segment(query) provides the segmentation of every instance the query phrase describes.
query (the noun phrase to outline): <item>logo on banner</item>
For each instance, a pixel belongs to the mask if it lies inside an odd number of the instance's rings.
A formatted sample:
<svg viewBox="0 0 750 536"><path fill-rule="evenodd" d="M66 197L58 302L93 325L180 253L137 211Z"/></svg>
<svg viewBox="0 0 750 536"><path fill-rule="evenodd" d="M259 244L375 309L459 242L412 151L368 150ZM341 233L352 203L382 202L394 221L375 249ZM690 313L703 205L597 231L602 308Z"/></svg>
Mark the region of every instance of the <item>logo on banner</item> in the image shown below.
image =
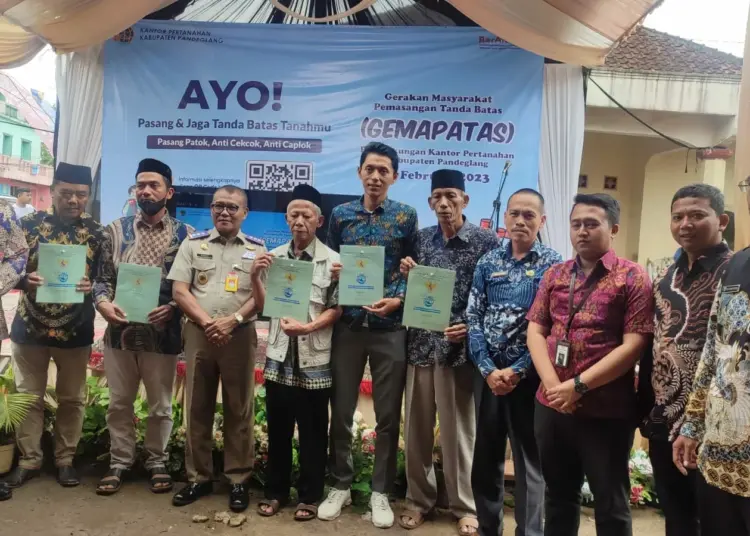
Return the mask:
<svg viewBox="0 0 750 536"><path fill-rule="evenodd" d="M115 42L128 43L132 42L134 35L134 31L131 27L121 32L112 38Z"/></svg>

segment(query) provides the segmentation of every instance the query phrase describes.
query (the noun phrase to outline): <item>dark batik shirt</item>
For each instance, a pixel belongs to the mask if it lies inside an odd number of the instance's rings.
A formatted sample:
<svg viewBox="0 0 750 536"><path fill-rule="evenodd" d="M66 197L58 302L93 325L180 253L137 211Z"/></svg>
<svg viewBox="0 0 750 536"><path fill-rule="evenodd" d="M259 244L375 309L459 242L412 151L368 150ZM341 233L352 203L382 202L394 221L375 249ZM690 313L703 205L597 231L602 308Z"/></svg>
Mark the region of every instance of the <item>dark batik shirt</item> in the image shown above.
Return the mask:
<svg viewBox="0 0 750 536"><path fill-rule="evenodd" d="M28 249L22 228L21 228L11 205L3 200L0 200L0 298L18 285L24 274L28 253ZM8 333L5 318L0 303L0 341L8 337Z"/></svg>
<svg viewBox="0 0 750 536"><path fill-rule="evenodd" d="M65 348L76 348L93 344L95 313L92 294L86 294L82 304L40 304L36 302L36 291L25 289L25 279L18 285L24 292L19 304L11 329L11 339L14 343ZM104 228L89 215L84 214L72 223L66 223L54 213L54 208L47 211L40 211L22 218L20 222L29 248L29 256L26 272L30 273L38 271L39 251L39 243L63 245L81 245L88 247L85 275L93 280L95 274L99 272L102 259L102 247L105 240Z"/></svg>
<svg viewBox="0 0 750 536"><path fill-rule="evenodd" d="M106 235L107 239L103 247L104 254L100 272L97 276L94 288L94 295L97 303L104 301L117 302L115 293L119 263L127 263L159 267L162 271L158 305L173 305L173 318L162 327L150 324L129 323L124 325L108 325L104 339L107 347L123 350L149 352L176 355L181 352L181 312L172 298L172 280L166 279L181 244L194 229L167 214L154 225L147 224L139 214L115 220L106 227Z"/></svg>
<svg viewBox="0 0 750 536"><path fill-rule="evenodd" d="M456 272L456 277L451 310L450 325L466 323L466 311L474 270L479 259L485 254L498 246L499 242L497 235L486 229L482 229L464 220L464 224L455 236L446 241L439 225L420 230L418 234L415 262L420 265L452 270ZM459 343L448 343L443 333L411 328L408 337L408 363L415 366L432 366L437 362L438 366L457 367L467 362L465 342Z"/></svg>
<svg viewBox="0 0 750 536"><path fill-rule="evenodd" d="M418 226L416 210L412 207L399 202L387 199L372 212L365 210L362 198L337 206L332 212L328 234L328 246L336 252L340 252L340 246L346 245L385 246L384 292L384 298L405 297L406 280L400 275L400 261L407 256L414 256ZM344 307L343 320L350 324L361 324L365 322L373 328L393 328L401 322L402 311L398 310L384 319L368 313L359 307Z"/></svg>
<svg viewBox="0 0 750 536"><path fill-rule="evenodd" d="M685 409L705 341L711 307L721 278L732 255L728 245L722 243L695 261L689 271L687 254L682 253L676 262L654 281L655 307L655 326L653 350L653 366L651 380L654 396L654 406L647 418L645 431L650 439L673 441L678 435L683 422Z"/></svg>
<svg viewBox="0 0 750 536"><path fill-rule="evenodd" d="M545 274L532 307L527 316L528 320L550 329L547 339L547 350L559 379L564 382L584 372L621 345L625 334L651 335L653 331L653 303L652 284L644 268L636 263L617 256L613 249L600 258L594 271L587 278L577 260L570 260L552 267ZM605 385L587 392L581 399L576 415L587 417L633 419L636 414L634 367L628 373ZM570 345L568 366L564 368L554 365L555 351L558 342L564 340L569 311L569 289L574 270L576 274L573 303L575 307L587 292L590 284L597 286L575 316L567 339ZM550 406L541 384L536 397L543 405Z"/></svg>
<svg viewBox="0 0 750 536"><path fill-rule="evenodd" d="M488 253L479 260L475 270L466 314L469 326L469 355L484 378L496 369L511 368L523 378L532 365L526 339L528 323L526 315L532 304L542 278L547 269L562 261L562 255L536 241L526 257L520 260L513 258L511 241L507 240L502 246Z"/></svg>
<svg viewBox="0 0 750 536"><path fill-rule="evenodd" d="M727 264L712 306L706 336L706 341L697 370L685 413L685 419L680 433L701 443L698 455L698 466L703 476L709 484L733 495L750 498L750 248L736 253Z"/></svg>

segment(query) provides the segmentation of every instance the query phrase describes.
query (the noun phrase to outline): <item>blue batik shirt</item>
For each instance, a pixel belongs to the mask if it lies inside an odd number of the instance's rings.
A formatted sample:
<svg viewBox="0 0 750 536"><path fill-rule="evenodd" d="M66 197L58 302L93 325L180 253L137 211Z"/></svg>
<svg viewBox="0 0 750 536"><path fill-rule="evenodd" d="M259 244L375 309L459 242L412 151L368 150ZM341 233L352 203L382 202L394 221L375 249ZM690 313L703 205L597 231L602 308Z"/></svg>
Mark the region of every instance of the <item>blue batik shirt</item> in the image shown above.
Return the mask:
<svg viewBox="0 0 750 536"><path fill-rule="evenodd" d="M471 289L466 313L469 330L469 356L485 379L495 369L511 368L523 378L531 365L531 358L526 342L528 322L525 317L533 302L545 271L552 266L563 261L561 255L554 250L536 242L524 259L518 261L513 257L511 240L507 240L498 248L484 255L477 264Z"/></svg>
<svg viewBox="0 0 750 536"><path fill-rule="evenodd" d="M399 202L387 199L371 213L363 205L364 196L359 199L338 206L333 209L330 220L327 244L333 251L340 252L341 245L385 246L384 298L405 298L406 280L400 273L400 261L407 256L414 256L418 227L416 210L412 207ZM344 307L343 320L353 325L366 323L373 328L393 328L401 322L401 309L384 318L380 318L363 310L359 307Z"/></svg>
<svg viewBox="0 0 750 536"><path fill-rule="evenodd" d="M480 228L468 222L464 219L464 223L455 236L446 240L439 225L419 230L416 255L415 260L417 264L452 270L456 272L456 277L450 317L450 325L466 323L466 309L474 272L478 262L485 254L497 248L500 242L496 234L489 230ZM414 328L410 328L408 336L408 364L415 366L430 366L457 367L466 363L466 343L449 343L443 333Z"/></svg>

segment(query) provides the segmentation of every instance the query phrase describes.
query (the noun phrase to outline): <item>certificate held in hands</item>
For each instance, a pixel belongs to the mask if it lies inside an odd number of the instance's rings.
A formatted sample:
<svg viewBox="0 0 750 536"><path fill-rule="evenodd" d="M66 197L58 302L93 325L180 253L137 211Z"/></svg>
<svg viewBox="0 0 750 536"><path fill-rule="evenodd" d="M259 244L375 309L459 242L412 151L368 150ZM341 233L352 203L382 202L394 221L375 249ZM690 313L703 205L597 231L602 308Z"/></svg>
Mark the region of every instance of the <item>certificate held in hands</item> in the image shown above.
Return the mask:
<svg viewBox="0 0 750 536"><path fill-rule="evenodd" d="M382 299L384 294L384 278L385 248L381 246L345 246L340 247L340 261L342 265L339 286L339 304L353 306L368 306Z"/></svg>
<svg viewBox="0 0 750 536"><path fill-rule="evenodd" d="M115 303L124 311L129 322L148 323L148 314L158 307L161 281L162 270L158 267L124 263L120 263L118 267L118 274L115 295Z"/></svg>
<svg viewBox="0 0 750 536"><path fill-rule="evenodd" d="M312 262L281 258L274 258L268 272L266 283L266 294L263 315L272 318L291 318L303 323L307 323L314 266Z"/></svg>
<svg viewBox="0 0 750 536"><path fill-rule="evenodd" d="M402 324L405 326L440 332L444 331L449 325L456 274L455 271L419 265L412 268L409 272Z"/></svg>
<svg viewBox="0 0 750 536"><path fill-rule="evenodd" d="M38 274L44 279L44 284L36 290L36 303L77 304L84 303L84 293L76 291L76 287L85 275L87 253L88 247L79 245L39 244L38 265Z"/></svg>

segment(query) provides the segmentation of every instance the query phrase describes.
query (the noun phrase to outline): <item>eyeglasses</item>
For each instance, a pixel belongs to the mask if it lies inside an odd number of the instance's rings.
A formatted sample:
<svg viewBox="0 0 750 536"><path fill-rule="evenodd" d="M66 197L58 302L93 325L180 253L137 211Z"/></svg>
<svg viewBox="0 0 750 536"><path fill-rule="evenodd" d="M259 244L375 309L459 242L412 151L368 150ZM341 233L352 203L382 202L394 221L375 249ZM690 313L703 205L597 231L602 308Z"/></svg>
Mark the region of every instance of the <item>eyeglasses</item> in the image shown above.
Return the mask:
<svg viewBox="0 0 750 536"><path fill-rule="evenodd" d="M738 185L740 191L744 193L750 191L750 179L746 179L746 180L739 182Z"/></svg>
<svg viewBox="0 0 750 536"><path fill-rule="evenodd" d="M235 215L241 207L233 204L229 205L221 203L213 203L210 205L213 212L218 215L222 214L226 210L229 215Z"/></svg>

